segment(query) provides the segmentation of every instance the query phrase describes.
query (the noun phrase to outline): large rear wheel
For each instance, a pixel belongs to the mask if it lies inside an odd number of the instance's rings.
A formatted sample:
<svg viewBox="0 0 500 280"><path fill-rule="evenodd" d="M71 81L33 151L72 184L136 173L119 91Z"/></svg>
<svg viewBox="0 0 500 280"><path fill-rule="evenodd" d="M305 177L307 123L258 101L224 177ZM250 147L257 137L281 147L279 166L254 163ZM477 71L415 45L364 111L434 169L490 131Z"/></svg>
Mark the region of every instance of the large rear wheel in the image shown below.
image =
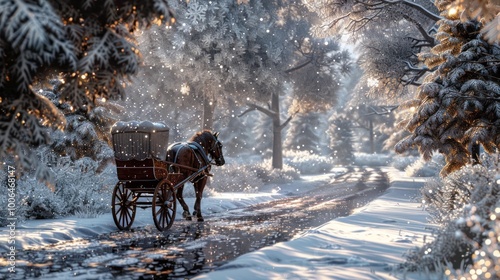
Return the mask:
<svg viewBox="0 0 500 280"><path fill-rule="evenodd" d="M132 191L125 187L125 183L121 182L118 182L113 191L112 198L112 213L114 221L117 227L121 230L126 230L130 229L135 217L136 213L136 201L134 193Z"/></svg>
<svg viewBox="0 0 500 280"><path fill-rule="evenodd" d="M172 225L175 219L176 209L176 202L175 191L171 183L166 179L164 179L158 183L155 189L152 205L152 213L155 225L159 231L165 231L169 229Z"/></svg>

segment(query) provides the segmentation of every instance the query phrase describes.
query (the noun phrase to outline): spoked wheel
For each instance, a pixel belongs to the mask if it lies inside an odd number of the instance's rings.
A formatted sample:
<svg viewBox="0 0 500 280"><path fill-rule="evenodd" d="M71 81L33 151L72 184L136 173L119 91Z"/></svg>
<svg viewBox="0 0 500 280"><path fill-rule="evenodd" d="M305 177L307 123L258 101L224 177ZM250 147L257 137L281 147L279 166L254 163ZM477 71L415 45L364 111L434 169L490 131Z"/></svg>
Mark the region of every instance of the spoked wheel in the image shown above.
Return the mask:
<svg viewBox="0 0 500 280"><path fill-rule="evenodd" d="M174 188L168 180L164 179L156 186L152 203L152 213L155 225L159 231L164 231L169 229L172 225L174 221L176 212L176 200Z"/></svg>
<svg viewBox="0 0 500 280"><path fill-rule="evenodd" d="M134 193L130 189L126 188L124 182L118 182L113 191L112 198L112 213L114 221L117 227L121 230L126 230L130 229L135 217L136 213L136 201Z"/></svg>

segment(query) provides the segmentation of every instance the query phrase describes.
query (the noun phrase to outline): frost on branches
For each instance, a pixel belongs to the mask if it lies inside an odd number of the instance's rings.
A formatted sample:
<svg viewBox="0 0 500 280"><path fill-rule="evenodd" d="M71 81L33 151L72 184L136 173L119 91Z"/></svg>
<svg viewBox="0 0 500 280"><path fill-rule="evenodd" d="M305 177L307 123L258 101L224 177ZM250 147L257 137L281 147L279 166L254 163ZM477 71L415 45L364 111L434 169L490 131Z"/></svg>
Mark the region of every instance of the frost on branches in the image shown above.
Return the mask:
<svg viewBox="0 0 500 280"><path fill-rule="evenodd" d="M500 259L500 227L500 167L498 154L495 155L482 155L483 165L465 166L441 180L429 181L422 190L423 198L434 223L440 226L433 241L408 256L408 263L410 269L428 269L437 268L441 264L446 275L452 275L456 279L498 279L500 275L500 269L497 265ZM472 277L478 271L477 278Z"/></svg>
<svg viewBox="0 0 500 280"><path fill-rule="evenodd" d="M500 2L495 0L454 0L450 5L449 1L443 1L447 6L449 13L461 13L465 14L469 18L478 18L485 23L484 27L482 28L482 32L487 40L491 43L497 42L496 43L500 42Z"/></svg>
<svg viewBox="0 0 500 280"><path fill-rule="evenodd" d="M417 99L407 103L406 106L416 108L416 112L407 124L407 128L412 134L401 141L396 146L396 151L401 153L416 146L425 159L430 159L433 151L437 150L445 156L446 164L441 173L445 175L458 169L468 163L473 153L473 146L479 144L489 153L495 153L500 147L500 89L498 78L500 71L500 48L497 44L492 45L482 39L479 32L481 24L474 21L461 22L457 19L445 19L440 22L440 27L435 37L441 42L433 48L431 54L422 55L429 68L436 68L435 72L427 77L424 84L419 87Z"/></svg>
<svg viewBox="0 0 500 280"><path fill-rule="evenodd" d="M122 95L123 79L137 71L139 58L138 53L131 39L131 31L155 22L170 22L171 14L166 0L132 1L57 1L20 1L0 1L0 158L2 162L14 160L19 167L35 167L36 158L30 150L34 147L47 143L49 138L41 127L46 126L61 129L65 124L65 119L53 104L34 90L36 82L42 83L59 74L64 83L61 99L70 103L73 109L91 110L97 98L111 99ZM46 172L39 172L41 179L45 178Z"/></svg>

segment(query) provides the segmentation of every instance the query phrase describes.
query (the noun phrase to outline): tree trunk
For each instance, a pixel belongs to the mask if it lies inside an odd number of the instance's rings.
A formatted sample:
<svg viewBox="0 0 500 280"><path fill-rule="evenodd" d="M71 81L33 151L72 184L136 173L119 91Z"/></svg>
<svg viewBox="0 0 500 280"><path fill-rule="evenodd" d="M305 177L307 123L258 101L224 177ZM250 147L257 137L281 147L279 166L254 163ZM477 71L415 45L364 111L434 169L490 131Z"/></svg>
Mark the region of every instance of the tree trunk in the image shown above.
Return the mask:
<svg viewBox="0 0 500 280"><path fill-rule="evenodd" d="M212 130L213 126L214 118L214 114L216 103L215 99L211 99L207 97L204 97L203 102L203 114L202 125L202 129L205 129Z"/></svg>
<svg viewBox="0 0 500 280"><path fill-rule="evenodd" d="M287 120L281 125L280 114L279 93L271 93L271 108L265 108L256 104L248 103L249 108L239 116L242 116L251 111L256 110L260 111L272 119L273 132L272 163L272 167L275 169L282 169L283 165L283 150L282 137L281 133L283 129L287 126L292 119L293 115L289 116Z"/></svg>
<svg viewBox="0 0 500 280"><path fill-rule="evenodd" d="M272 163L272 167L276 169L282 169L283 165L282 137L281 132L283 128L280 123L280 113L279 94L275 92L272 93L271 102L272 111L276 112L273 118L273 148L272 155L273 153Z"/></svg>

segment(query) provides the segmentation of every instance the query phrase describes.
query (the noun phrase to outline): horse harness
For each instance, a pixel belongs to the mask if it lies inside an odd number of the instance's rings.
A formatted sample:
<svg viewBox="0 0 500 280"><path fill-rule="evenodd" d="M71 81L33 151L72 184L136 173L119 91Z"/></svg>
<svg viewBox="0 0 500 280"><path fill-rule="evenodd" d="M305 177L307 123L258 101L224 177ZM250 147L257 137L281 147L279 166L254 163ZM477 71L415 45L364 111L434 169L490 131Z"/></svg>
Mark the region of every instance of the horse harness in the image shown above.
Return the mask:
<svg viewBox="0 0 500 280"><path fill-rule="evenodd" d="M181 147L180 146L190 148L194 155L196 159L200 165L200 167L204 167L210 164L211 160L208 157L203 148L199 143L195 142L177 142L170 145L167 150L170 150L176 148L175 156L173 162L177 164L178 155ZM209 167L202 171L199 176L197 176L190 181L193 183L195 183L207 176L213 176L209 172Z"/></svg>

